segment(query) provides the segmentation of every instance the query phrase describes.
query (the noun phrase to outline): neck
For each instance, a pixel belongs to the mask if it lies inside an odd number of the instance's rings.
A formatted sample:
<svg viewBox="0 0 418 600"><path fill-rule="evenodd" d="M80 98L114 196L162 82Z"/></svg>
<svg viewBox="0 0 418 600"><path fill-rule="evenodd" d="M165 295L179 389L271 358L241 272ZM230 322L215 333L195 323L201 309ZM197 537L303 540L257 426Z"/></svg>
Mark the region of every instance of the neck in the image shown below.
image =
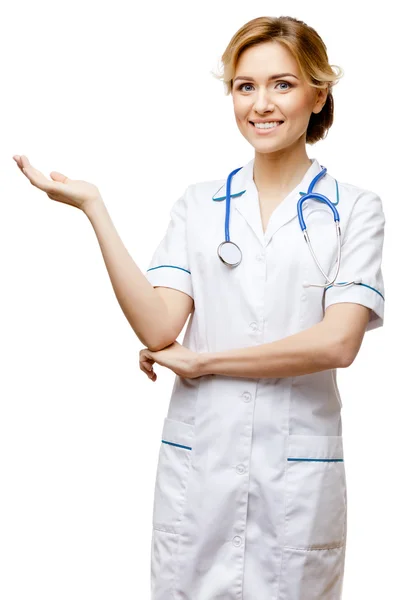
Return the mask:
<svg viewBox="0 0 418 600"><path fill-rule="evenodd" d="M287 150L280 153L255 153L253 177L256 186L259 192L271 193L278 192L285 192L289 189L293 189L301 180L311 165L311 161L307 155L304 147L298 150L289 151Z"/></svg>

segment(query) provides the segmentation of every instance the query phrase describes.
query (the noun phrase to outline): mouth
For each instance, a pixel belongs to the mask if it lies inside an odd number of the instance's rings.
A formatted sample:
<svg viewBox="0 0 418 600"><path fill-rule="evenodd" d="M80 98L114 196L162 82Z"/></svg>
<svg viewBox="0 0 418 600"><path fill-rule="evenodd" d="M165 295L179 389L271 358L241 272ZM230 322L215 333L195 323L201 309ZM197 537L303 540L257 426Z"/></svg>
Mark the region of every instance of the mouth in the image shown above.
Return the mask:
<svg viewBox="0 0 418 600"><path fill-rule="evenodd" d="M249 121L251 127L259 134L266 134L279 128L284 122L285 121L281 121L273 120L273 121L258 123L254 123L256 122Z"/></svg>

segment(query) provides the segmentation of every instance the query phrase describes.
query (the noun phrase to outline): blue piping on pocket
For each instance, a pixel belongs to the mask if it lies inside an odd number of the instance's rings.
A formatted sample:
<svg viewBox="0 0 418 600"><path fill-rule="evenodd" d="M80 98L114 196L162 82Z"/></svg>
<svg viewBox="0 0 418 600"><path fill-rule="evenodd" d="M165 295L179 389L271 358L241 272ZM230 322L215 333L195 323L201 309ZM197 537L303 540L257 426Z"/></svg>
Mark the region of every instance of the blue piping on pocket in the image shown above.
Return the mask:
<svg viewBox="0 0 418 600"><path fill-rule="evenodd" d="M362 283L358 283L355 285L361 285L370 289L375 292L381 296L383 300L385 300L384 296L376 289L366 284ZM326 291L333 286L329 286L325 288L325 292ZM341 281L340 283L342 283Z"/></svg>
<svg viewBox="0 0 418 600"><path fill-rule="evenodd" d="M344 459L323 459L303 458L287 458L288 461L306 461L325 462L343 462Z"/></svg>
<svg viewBox="0 0 418 600"><path fill-rule="evenodd" d="M174 446L182 448L189 450L192 450L192 448L187 446L170 442L163 440L161 440L162 442L163 443Z"/></svg>
<svg viewBox="0 0 418 600"><path fill-rule="evenodd" d="M160 268L167 267L172 268L176 268L184 271L190 274L192 273L188 270L178 266L170 265L161 265L159 266L147 269L147 272L153 270Z"/></svg>

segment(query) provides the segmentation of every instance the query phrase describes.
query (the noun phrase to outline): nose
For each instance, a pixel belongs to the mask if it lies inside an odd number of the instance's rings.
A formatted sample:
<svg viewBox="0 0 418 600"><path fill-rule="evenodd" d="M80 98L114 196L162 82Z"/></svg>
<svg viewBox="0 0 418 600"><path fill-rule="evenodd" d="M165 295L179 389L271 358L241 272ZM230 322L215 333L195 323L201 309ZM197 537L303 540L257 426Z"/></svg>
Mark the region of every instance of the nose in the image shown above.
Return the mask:
<svg viewBox="0 0 418 600"><path fill-rule="evenodd" d="M259 113L270 112L274 110L274 104L272 100L268 90L260 88L256 95L254 102L254 110Z"/></svg>

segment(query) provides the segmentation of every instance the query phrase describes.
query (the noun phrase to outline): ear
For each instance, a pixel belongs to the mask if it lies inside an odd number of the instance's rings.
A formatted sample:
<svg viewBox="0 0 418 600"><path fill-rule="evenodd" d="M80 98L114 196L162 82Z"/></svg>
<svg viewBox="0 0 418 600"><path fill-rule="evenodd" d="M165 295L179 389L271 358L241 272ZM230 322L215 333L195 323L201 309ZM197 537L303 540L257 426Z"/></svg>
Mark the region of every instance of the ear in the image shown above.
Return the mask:
<svg viewBox="0 0 418 600"><path fill-rule="evenodd" d="M317 97L312 112L317 114L321 112L322 109L326 102L328 94L328 88L324 88L326 89L317 89Z"/></svg>

